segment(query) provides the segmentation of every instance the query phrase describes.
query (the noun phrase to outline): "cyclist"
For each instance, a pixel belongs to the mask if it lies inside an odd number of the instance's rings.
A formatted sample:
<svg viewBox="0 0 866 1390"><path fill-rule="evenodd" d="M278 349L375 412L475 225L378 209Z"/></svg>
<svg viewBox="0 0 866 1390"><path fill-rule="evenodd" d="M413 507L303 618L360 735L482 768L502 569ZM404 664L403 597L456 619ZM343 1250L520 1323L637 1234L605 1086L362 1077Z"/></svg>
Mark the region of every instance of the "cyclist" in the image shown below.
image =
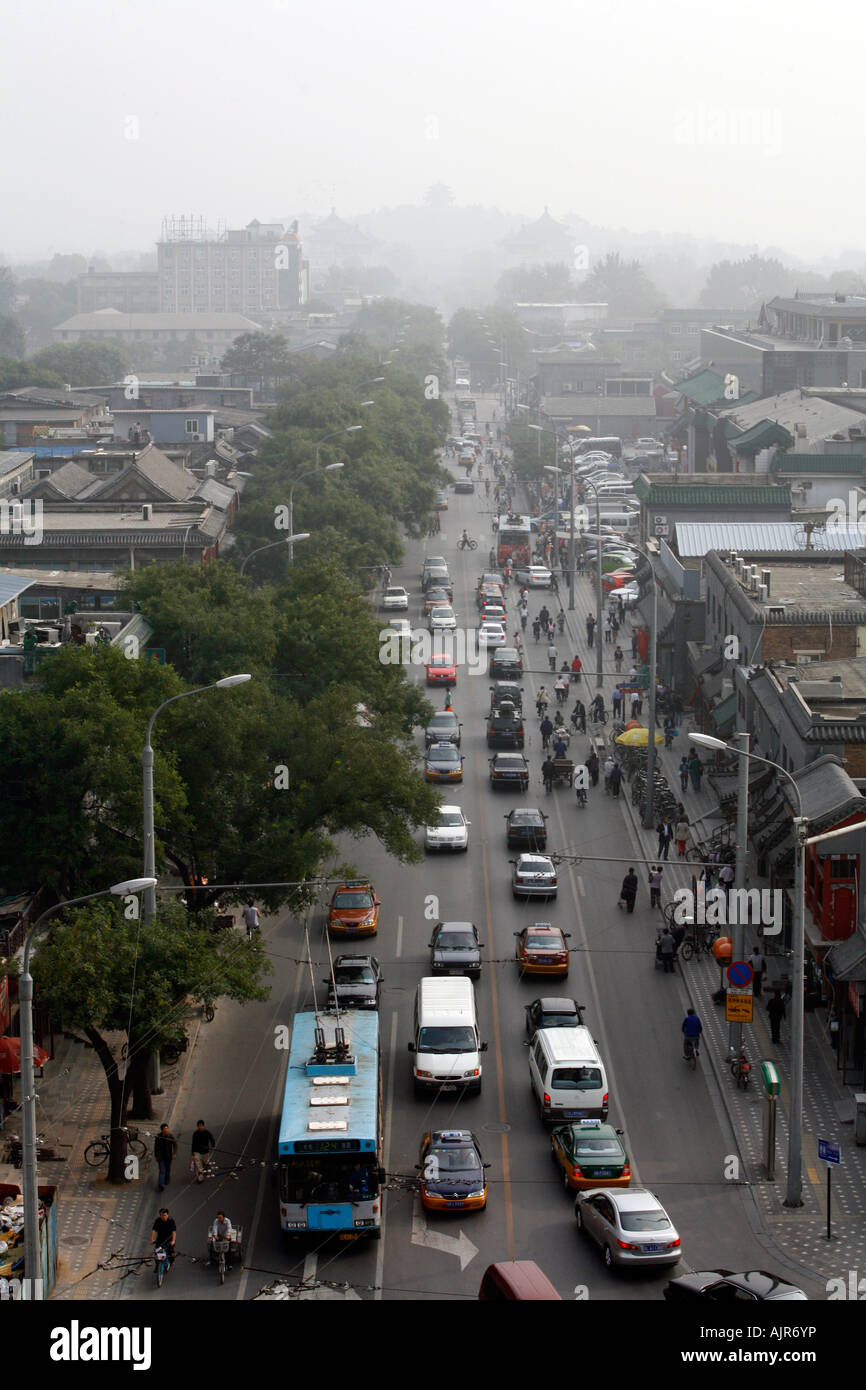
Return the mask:
<svg viewBox="0 0 866 1390"><path fill-rule="evenodd" d="M702 1033L702 1024L700 1019L693 1008L689 1008L682 1024L682 1031L684 1042L684 1058L689 1061L693 1053L697 1056L699 1049L699 1040Z"/></svg>
<svg viewBox="0 0 866 1390"><path fill-rule="evenodd" d="M490 480L485 478L485 493L489 498L490 490Z"/></svg>
<svg viewBox="0 0 866 1390"><path fill-rule="evenodd" d="M467 547L469 542L469 538L467 530L464 528L458 548L463 549Z"/></svg>
<svg viewBox="0 0 866 1390"><path fill-rule="evenodd" d="M154 1221L151 1233L150 1244L156 1247L163 1247L166 1251L168 1268L172 1265L175 1257L176 1237L176 1223L170 1216L168 1208L161 1208Z"/></svg>
<svg viewBox="0 0 866 1390"><path fill-rule="evenodd" d="M551 672L555 672L556 670L558 657L558 651L555 645L551 642L547 650L547 654Z"/></svg>
<svg viewBox="0 0 866 1390"><path fill-rule="evenodd" d="M556 620L558 631L561 635L564 631L565 621L566 616L564 611L560 607Z"/></svg>
<svg viewBox="0 0 866 1390"><path fill-rule="evenodd" d="M532 628L534 639L536 643L540 640L541 628L541 621L536 617L532 624Z"/></svg>
<svg viewBox="0 0 866 1390"><path fill-rule="evenodd" d="M231 1221L223 1211L219 1211L208 1232L208 1241L212 1259L214 1254L212 1243L216 1240L231 1242L236 1239L236 1234ZM226 1267L231 1269L231 1244L226 1254Z"/></svg>

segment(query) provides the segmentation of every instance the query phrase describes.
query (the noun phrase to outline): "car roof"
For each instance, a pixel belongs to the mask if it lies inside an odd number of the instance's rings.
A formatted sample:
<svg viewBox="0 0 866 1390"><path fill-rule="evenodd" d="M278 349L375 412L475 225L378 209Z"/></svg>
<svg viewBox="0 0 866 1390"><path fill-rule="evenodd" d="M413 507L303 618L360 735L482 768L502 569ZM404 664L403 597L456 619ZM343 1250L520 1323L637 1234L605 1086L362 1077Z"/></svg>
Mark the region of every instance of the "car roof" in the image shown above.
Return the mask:
<svg viewBox="0 0 866 1390"><path fill-rule="evenodd" d="M546 997L541 997L531 1003L537 1003L544 1012L550 1012L554 1011L562 1013L569 1012L574 1012L576 1015L579 1011L575 1000L568 998Z"/></svg>
<svg viewBox="0 0 866 1390"><path fill-rule="evenodd" d="M623 1211L636 1211L656 1208L664 1211L663 1204L650 1190L629 1188L629 1189L612 1190L608 1192L618 1208Z"/></svg>
<svg viewBox="0 0 866 1390"><path fill-rule="evenodd" d="M527 817L531 815L543 820L545 818L538 808L530 807L514 807L508 814L509 818L516 816L523 818Z"/></svg>
<svg viewBox="0 0 866 1390"><path fill-rule="evenodd" d="M375 957L368 953L363 955L351 954L343 954L336 957L333 964L335 968L345 963L362 963L377 964Z"/></svg>
<svg viewBox="0 0 866 1390"><path fill-rule="evenodd" d="M546 864L551 864L552 862L549 856L536 854L529 852L524 852L519 855L519 862L524 861L534 861Z"/></svg>
<svg viewBox="0 0 866 1390"><path fill-rule="evenodd" d="M436 925L437 929L447 930L451 931L455 930L476 931L476 926L473 922L465 921L439 921Z"/></svg>
<svg viewBox="0 0 866 1390"><path fill-rule="evenodd" d="M430 723L441 722L445 721L458 722L456 713L452 710L443 710L435 712L431 718Z"/></svg>
<svg viewBox="0 0 866 1390"><path fill-rule="evenodd" d="M439 812L447 812L463 814L462 807L455 804L442 804L437 808Z"/></svg>
<svg viewBox="0 0 866 1390"><path fill-rule="evenodd" d="M455 746L451 741L437 741L430 745L428 752L428 756L437 750L448 750L455 758L459 756Z"/></svg>
<svg viewBox="0 0 866 1390"><path fill-rule="evenodd" d="M525 756L520 753L500 752L495 755L494 761L519 761L522 763L526 761Z"/></svg>
<svg viewBox="0 0 866 1390"><path fill-rule="evenodd" d="M530 923L522 929L525 932L533 932L557 934L562 934L561 929L546 922Z"/></svg>
<svg viewBox="0 0 866 1390"><path fill-rule="evenodd" d="M432 1131L430 1137L430 1143L446 1143L465 1144L470 1143L477 1147L477 1141L473 1133L467 1130L445 1130L443 1131Z"/></svg>

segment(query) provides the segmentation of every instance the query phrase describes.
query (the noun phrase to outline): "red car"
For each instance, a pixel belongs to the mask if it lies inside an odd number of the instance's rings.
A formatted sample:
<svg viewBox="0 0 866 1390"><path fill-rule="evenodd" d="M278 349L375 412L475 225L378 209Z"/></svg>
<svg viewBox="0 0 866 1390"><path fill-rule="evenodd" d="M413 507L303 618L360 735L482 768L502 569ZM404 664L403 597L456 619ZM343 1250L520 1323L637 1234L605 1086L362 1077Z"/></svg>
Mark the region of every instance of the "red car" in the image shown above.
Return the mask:
<svg viewBox="0 0 866 1390"><path fill-rule="evenodd" d="M568 976L569 956L566 941L571 935L548 923L536 923L514 934L517 938L516 958L522 974L536 974Z"/></svg>
<svg viewBox="0 0 866 1390"><path fill-rule="evenodd" d="M602 587L607 592L624 587L629 583L635 579L634 569L622 569L607 573L602 576Z"/></svg>
<svg viewBox="0 0 866 1390"><path fill-rule="evenodd" d="M457 677L457 670L455 661L451 657L444 655L433 655L426 665L426 685L442 685L451 686L456 685Z"/></svg>

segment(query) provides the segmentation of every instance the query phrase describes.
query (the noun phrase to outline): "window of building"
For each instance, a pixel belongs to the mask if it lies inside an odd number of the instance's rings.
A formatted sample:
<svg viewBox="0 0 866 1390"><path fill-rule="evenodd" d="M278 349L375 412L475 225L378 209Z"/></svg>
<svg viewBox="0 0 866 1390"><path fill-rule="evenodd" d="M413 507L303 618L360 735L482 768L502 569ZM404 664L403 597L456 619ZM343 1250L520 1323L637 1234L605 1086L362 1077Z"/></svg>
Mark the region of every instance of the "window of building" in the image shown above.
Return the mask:
<svg viewBox="0 0 866 1390"><path fill-rule="evenodd" d="M673 336L679 336L681 333L681 325L677 324L671 324L669 330L670 334Z"/></svg>
<svg viewBox="0 0 866 1390"><path fill-rule="evenodd" d="M185 434L190 435L202 433L199 420L195 417L190 417L185 420Z"/></svg>

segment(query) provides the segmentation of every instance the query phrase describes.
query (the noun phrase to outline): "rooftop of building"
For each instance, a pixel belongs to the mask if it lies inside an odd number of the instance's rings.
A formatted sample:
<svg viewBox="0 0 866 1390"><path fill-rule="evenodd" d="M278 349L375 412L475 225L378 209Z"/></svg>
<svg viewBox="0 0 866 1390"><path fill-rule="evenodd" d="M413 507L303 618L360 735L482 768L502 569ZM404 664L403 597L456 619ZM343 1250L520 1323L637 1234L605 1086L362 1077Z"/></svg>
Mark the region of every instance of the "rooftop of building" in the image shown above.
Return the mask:
<svg viewBox="0 0 866 1390"><path fill-rule="evenodd" d="M842 556L833 553L801 555L800 559L753 556L751 562L758 571L758 581L763 584L763 571L769 572L769 585L766 599L749 587L749 576L744 583L737 575L736 567L729 562L729 553L713 552L705 556L705 574L712 575L720 582L738 609L749 622L763 621L765 625L849 624L866 625L866 600L845 580Z"/></svg>
<svg viewBox="0 0 866 1390"><path fill-rule="evenodd" d="M193 333L197 331L236 330L240 332L260 332L258 324L237 312L173 313L124 313L111 307L90 312L75 315L55 326L55 331L152 331L172 329L178 332Z"/></svg>
<svg viewBox="0 0 866 1390"><path fill-rule="evenodd" d="M745 404L739 402L718 412L721 419L743 433L766 421L770 421L786 429L806 447L808 443L820 441L836 433L845 432L849 429L863 430L863 413L816 396L804 394L801 390L795 389L757 399Z"/></svg>

